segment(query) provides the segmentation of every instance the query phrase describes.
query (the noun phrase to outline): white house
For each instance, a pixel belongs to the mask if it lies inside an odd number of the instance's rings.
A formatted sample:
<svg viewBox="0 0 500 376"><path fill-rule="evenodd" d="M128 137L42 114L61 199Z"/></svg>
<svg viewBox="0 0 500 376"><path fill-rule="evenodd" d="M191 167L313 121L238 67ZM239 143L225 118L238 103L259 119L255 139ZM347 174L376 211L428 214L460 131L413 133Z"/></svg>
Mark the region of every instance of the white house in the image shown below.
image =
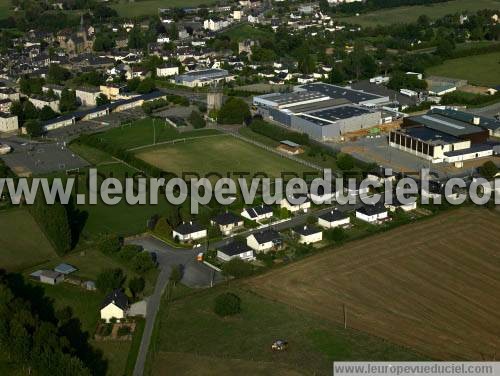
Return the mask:
<svg viewBox="0 0 500 376"><path fill-rule="evenodd" d="M281 235L277 231L270 229L265 230L252 234L247 237L247 245L255 251L259 253L260 252L266 253L272 250L276 250L280 248L283 244Z"/></svg>
<svg viewBox="0 0 500 376"><path fill-rule="evenodd" d="M7 113L0 112L0 132L9 132L14 131L18 129L18 116Z"/></svg>
<svg viewBox="0 0 500 376"><path fill-rule="evenodd" d="M101 306L100 314L101 318L107 322L110 322L113 318L118 319L122 319L126 317L129 306L127 297L121 289L117 289L112 292L106 296Z"/></svg>
<svg viewBox="0 0 500 376"><path fill-rule="evenodd" d="M356 218L364 221L370 223L378 223L387 219L388 219L388 211L384 206L380 205L366 205L356 210Z"/></svg>
<svg viewBox="0 0 500 376"><path fill-rule="evenodd" d="M301 226L294 228L293 232L299 236L299 243L304 244L312 244L318 242L322 240L322 230L314 226L307 225Z"/></svg>
<svg viewBox="0 0 500 376"><path fill-rule="evenodd" d="M164 44L164 43L168 43L170 42L170 38L164 34L161 34L157 36L157 43Z"/></svg>
<svg viewBox="0 0 500 376"><path fill-rule="evenodd" d="M212 226L218 226L220 231L225 235L229 235L234 230L242 227L244 223L242 219L234 214L230 212L226 212L218 215L211 220Z"/></svg>
<svg viewBox="0 0 500 376"><path fill-rule="evenodd" d="M217 256L220 260L225 261L230 261L230 260L238 257L246 261L251 261L255 259L254 252L246 243L239 241L234 242L230 243L221 247L217 251Z"/></svg>
<svg viewBox="0 0 500 376"><path fill-rule="evenodd" d="M332 228L348 226L350 223L350 216L345 213L338 210L332 210L328 212L319 216L318 219L318 223L321 227L329 229Z"/></svg>
<svg viewBox="0 0 500 376"><path fill-rule="evenodd" d="M209 19L204 21L203 25L204 29L212 31L218 31L230 25L230 22L226 20L213 19Z"/></svg>
<svg viewBox="0 0 500 376"><path fill-rule="evenodd" d="M370 187L369 186L363 187L362 188L360 182L356 182L356 184L345 184L344 190L345 194L349 195L350 196L363 196L368 194L369 192Z"/></svg>
<svg viewBox="0 0 500 376"><path fill-rule="evenodd" d="M271 207L263 204L262 205L250 208L246 208L241 212L241 216L248 219L255 221L258 221L270 218L273 216L273 211Z"/></svg>
<svg viewBox="0 0 500 376"><path fill-rule="evenodd" d="M174 76L178 74L179 74L179 67L177 66L163 66L165 67L160 67L156 68L156 75L159 77L167 77Z"/></svg>
<svg viewBox="0 0 500 376"><path fill-rule="evenodd" d="M416 198L415 201L411 203L405 204L399 201L396 195L392 198L392 202L391 204L387 203L386 202L385 207L390 210L388 211L395 212L398 208L403 210L404 212L408 212L416 209L417 207L417 202Z"/></svg>
<svg viewBox="0 0 500 376"><path fill-rule="evenodd" d="M174 239L178 239L180 242L184 242L195 241L207 237L207 230L203 228L203 227L196 223L191 221L192 222L185 222L180 225L175 229L173 230L172 235Z"/></svg>
<svg viewBox="0 0 500 376"><path fill-rule="evenodd" d="M280 208L284 208L292 212L292 213L300 211L307 212L308 210L311 206L311 201L305 196L297 195L294 195L284 198L280 201ZM303 203L298 204L294 204L289 201L295 200L299 200L300 198Z"/></svg>

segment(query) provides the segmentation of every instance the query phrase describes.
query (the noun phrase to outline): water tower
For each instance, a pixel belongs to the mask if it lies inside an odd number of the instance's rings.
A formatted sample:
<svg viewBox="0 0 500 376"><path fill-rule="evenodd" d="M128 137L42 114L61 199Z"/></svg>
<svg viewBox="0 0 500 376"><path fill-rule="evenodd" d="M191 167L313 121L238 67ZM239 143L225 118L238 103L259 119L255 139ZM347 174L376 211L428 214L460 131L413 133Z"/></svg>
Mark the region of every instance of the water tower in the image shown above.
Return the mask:
<svg viewBox="0 0 500 376"><path fill-rule="evenodd" d="M221 90L214 85L211 88L207 94L207 107L208 111L214 110L218 110L221 108L223 100L223 95L222 90Z"/></svg>

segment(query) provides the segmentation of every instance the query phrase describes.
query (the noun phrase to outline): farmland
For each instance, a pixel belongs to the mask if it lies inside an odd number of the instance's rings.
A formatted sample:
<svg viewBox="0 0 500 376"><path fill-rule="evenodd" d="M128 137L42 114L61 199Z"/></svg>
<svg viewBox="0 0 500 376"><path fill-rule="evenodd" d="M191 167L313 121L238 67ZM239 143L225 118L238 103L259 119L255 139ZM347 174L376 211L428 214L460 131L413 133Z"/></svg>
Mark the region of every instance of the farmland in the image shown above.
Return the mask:
<svg viewBox="0 0 500 376"><path fill-rule="evenodd" d="M202 4L206 5L210 5L216 1L214 0L150 0L138 1L131 3L125 0L121 0L119 3L111 5L118 13L122 17L132 17L156 15L159 8L190 7L195 7Z"/></svg>
<svg viewBox="0 0 500 376"><path fill-rule="evenodd" d="M1 246L0 259L0 268L4 268L10 271L18 271L35 264L43 262L56 256L51 244L42 232L30 214L26 210L16 209L0 212L0 242ZM25 235L30 233L30 237Z"/></svg>
<svg viewBox="0 0 500 376"><path fill-rule="evenodd" d="M395 23L407 23L416 21L420 15L426 15L432 19L436 19L444 16L448 14L461 13L466 11L473 12L483 9L500 9L500 2L496 0L477 0L473 1L467 0L456 0L448 2L428 5L407 6L381 10L367 13L356 16L340 18L342 21L360 25L366 27L370 27L378 25L389 25Z"/></svg>
<svg viewBox="0 0 500 376"><path fill-rule="evenodd" d="M222 173L239 171L252 173L264 172L270 176L277 177L283 172L302 172L311 170L301 164L280 156L228 135L192 140L177 143L173 145L165 145L139 150L135 156L166 171L180 175L187 171L205 174L212 172Z"/></svg>
<svg viewBox="0 0 500 376"><path fill-rule="evenodd" d="M456 78L465 79L474 84L488 86L495 86L500 84L500 52L478 55L455 59L447 60L443 64L429 68L425 73L429 75L438 75Z"/></svg>
<svg viewBox="0 0 500 376"><path fill-rule="evenodd" d="M348 327L363 331L416 350L432 358L441 359L474 360L493 359L500 345L500 325L497 314L500 309L500 282L498 278L500 271L500 248L492 246L500 241L500 216L496 213L481 209L460 208L414 224L401 227L385 233L350 243L344 246L250 280L248 284L254 291L268 298L279 301L331 320L343 322L345 309Z"/></svg>
<svg viewBox="0 0 500 376"><path fill-rule="evenodd" d="M311 374L323 375L331 374L331 360L387 359L396 360L419 360L424 359L411 351L366 334L353 330L345 330L336 324L292 307L263 298L237 286L238 282L233 282L230 287L221 286L198 292L168 303L168 307L164 312L160 311L157 343L153 345L157 351L151 366L152 375L208 375L261 374L286 375ZM220 318L213 311L213 303L215 296L228 290L240 296L242 303L242 312L234 317ZM291 344L286 352L273 352L270 348L272 342L279 338L286 338Z"/></svg>

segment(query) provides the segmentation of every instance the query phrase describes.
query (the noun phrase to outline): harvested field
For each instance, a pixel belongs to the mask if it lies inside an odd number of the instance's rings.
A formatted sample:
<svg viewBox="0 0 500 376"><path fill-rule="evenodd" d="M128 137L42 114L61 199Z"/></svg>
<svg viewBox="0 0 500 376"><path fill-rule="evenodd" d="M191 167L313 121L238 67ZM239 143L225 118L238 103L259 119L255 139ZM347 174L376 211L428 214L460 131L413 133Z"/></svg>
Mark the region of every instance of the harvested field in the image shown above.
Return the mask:
<svg viewBox="0 0 500 376"><path fill-rule="evenodd" d="M460 208L424 221L361 240L252 279L248 281L254 291L266 297L280 301L338 322L344 322L343 307L347 308L347 325L414 349L433 358L451 360L492 360L498 353L500 346L500 229L500 214L482 209Z"/></svg>

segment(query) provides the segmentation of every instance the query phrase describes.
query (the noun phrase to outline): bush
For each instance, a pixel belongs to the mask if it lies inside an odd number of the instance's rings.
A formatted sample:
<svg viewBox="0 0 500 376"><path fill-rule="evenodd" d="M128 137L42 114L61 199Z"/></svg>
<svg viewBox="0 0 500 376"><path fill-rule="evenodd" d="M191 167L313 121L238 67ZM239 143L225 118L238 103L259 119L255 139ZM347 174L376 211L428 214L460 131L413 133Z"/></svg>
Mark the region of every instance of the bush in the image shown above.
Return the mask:
<svg viewBox="0 0 500 376"><path fill-rule="evenodd" d="M224 317L225 316L234 315L241 312L241 301L240 297L233 293L224 293L219 295L215 298L215 302L214 311L217 315Z"/></svg>
<svg viewBox="0 0 500 376"><path fill-rule="evenodd" d="M174 287L182 278L182 266L180 265L176 265L172 267L171 273L169 279L171 283L173 283Z"/></svg>
<svg viewBox="0 0 500 376"><path fill-rule="evenodd" d="M481 175L482 176L486 179L489 180L493 179L496 174L497 174L499 170L497 166L491 161L486 161L480 168L479 166L479 171Z"/></svg>
<svg viewBox="0 0 500 376"><path fill-rule="evenodd" d="M125 336L130 334L131 333L130 328L129 326L120 326L117 332L117 335L120 336Z"/></svg>
<svg viewBox="0 0 500 376"><path fill-rule="evenodd" d="M246 262L239 258L235 258L225 263L222 267L222 271L224 275L228 275L232 276L236 278L240 278L250 276L253 272L253 266L249 263Z"/></svg>
<svg viewBox="0 0 500 376"><path fill-rule="evenodd" d="M344 229L338 227L336 228L330 229L325 231L324 234L325 239L329 241L333 241L339 243L344 241L348 236Z"/></svg>
<svg viewBox="0 0 500 376"><path fill-rule="evenodd" d="M122 287L123 284L126 278L123 272L119 267L115 269L106 269L101 272L98 276L96 280L96 285L97 289L103 293L108 293L118 288Z"/></svg>
<svg viewBox="0 0 500 376"><path fill-rule="evenodd" d="M150 254L147 252L142 252L138 254L131 260L131 266L134 271L140 274L143 274L155 268L155 265Z"/></svg>
<svg viewBox="0 0 500 376"><path fill-rule="evenodd" d="M143 292L145 287L145 282L144 278L140 277L135 277L137 278L133 278L129 281L128 286L130 290L134 297Z"/></svg>

